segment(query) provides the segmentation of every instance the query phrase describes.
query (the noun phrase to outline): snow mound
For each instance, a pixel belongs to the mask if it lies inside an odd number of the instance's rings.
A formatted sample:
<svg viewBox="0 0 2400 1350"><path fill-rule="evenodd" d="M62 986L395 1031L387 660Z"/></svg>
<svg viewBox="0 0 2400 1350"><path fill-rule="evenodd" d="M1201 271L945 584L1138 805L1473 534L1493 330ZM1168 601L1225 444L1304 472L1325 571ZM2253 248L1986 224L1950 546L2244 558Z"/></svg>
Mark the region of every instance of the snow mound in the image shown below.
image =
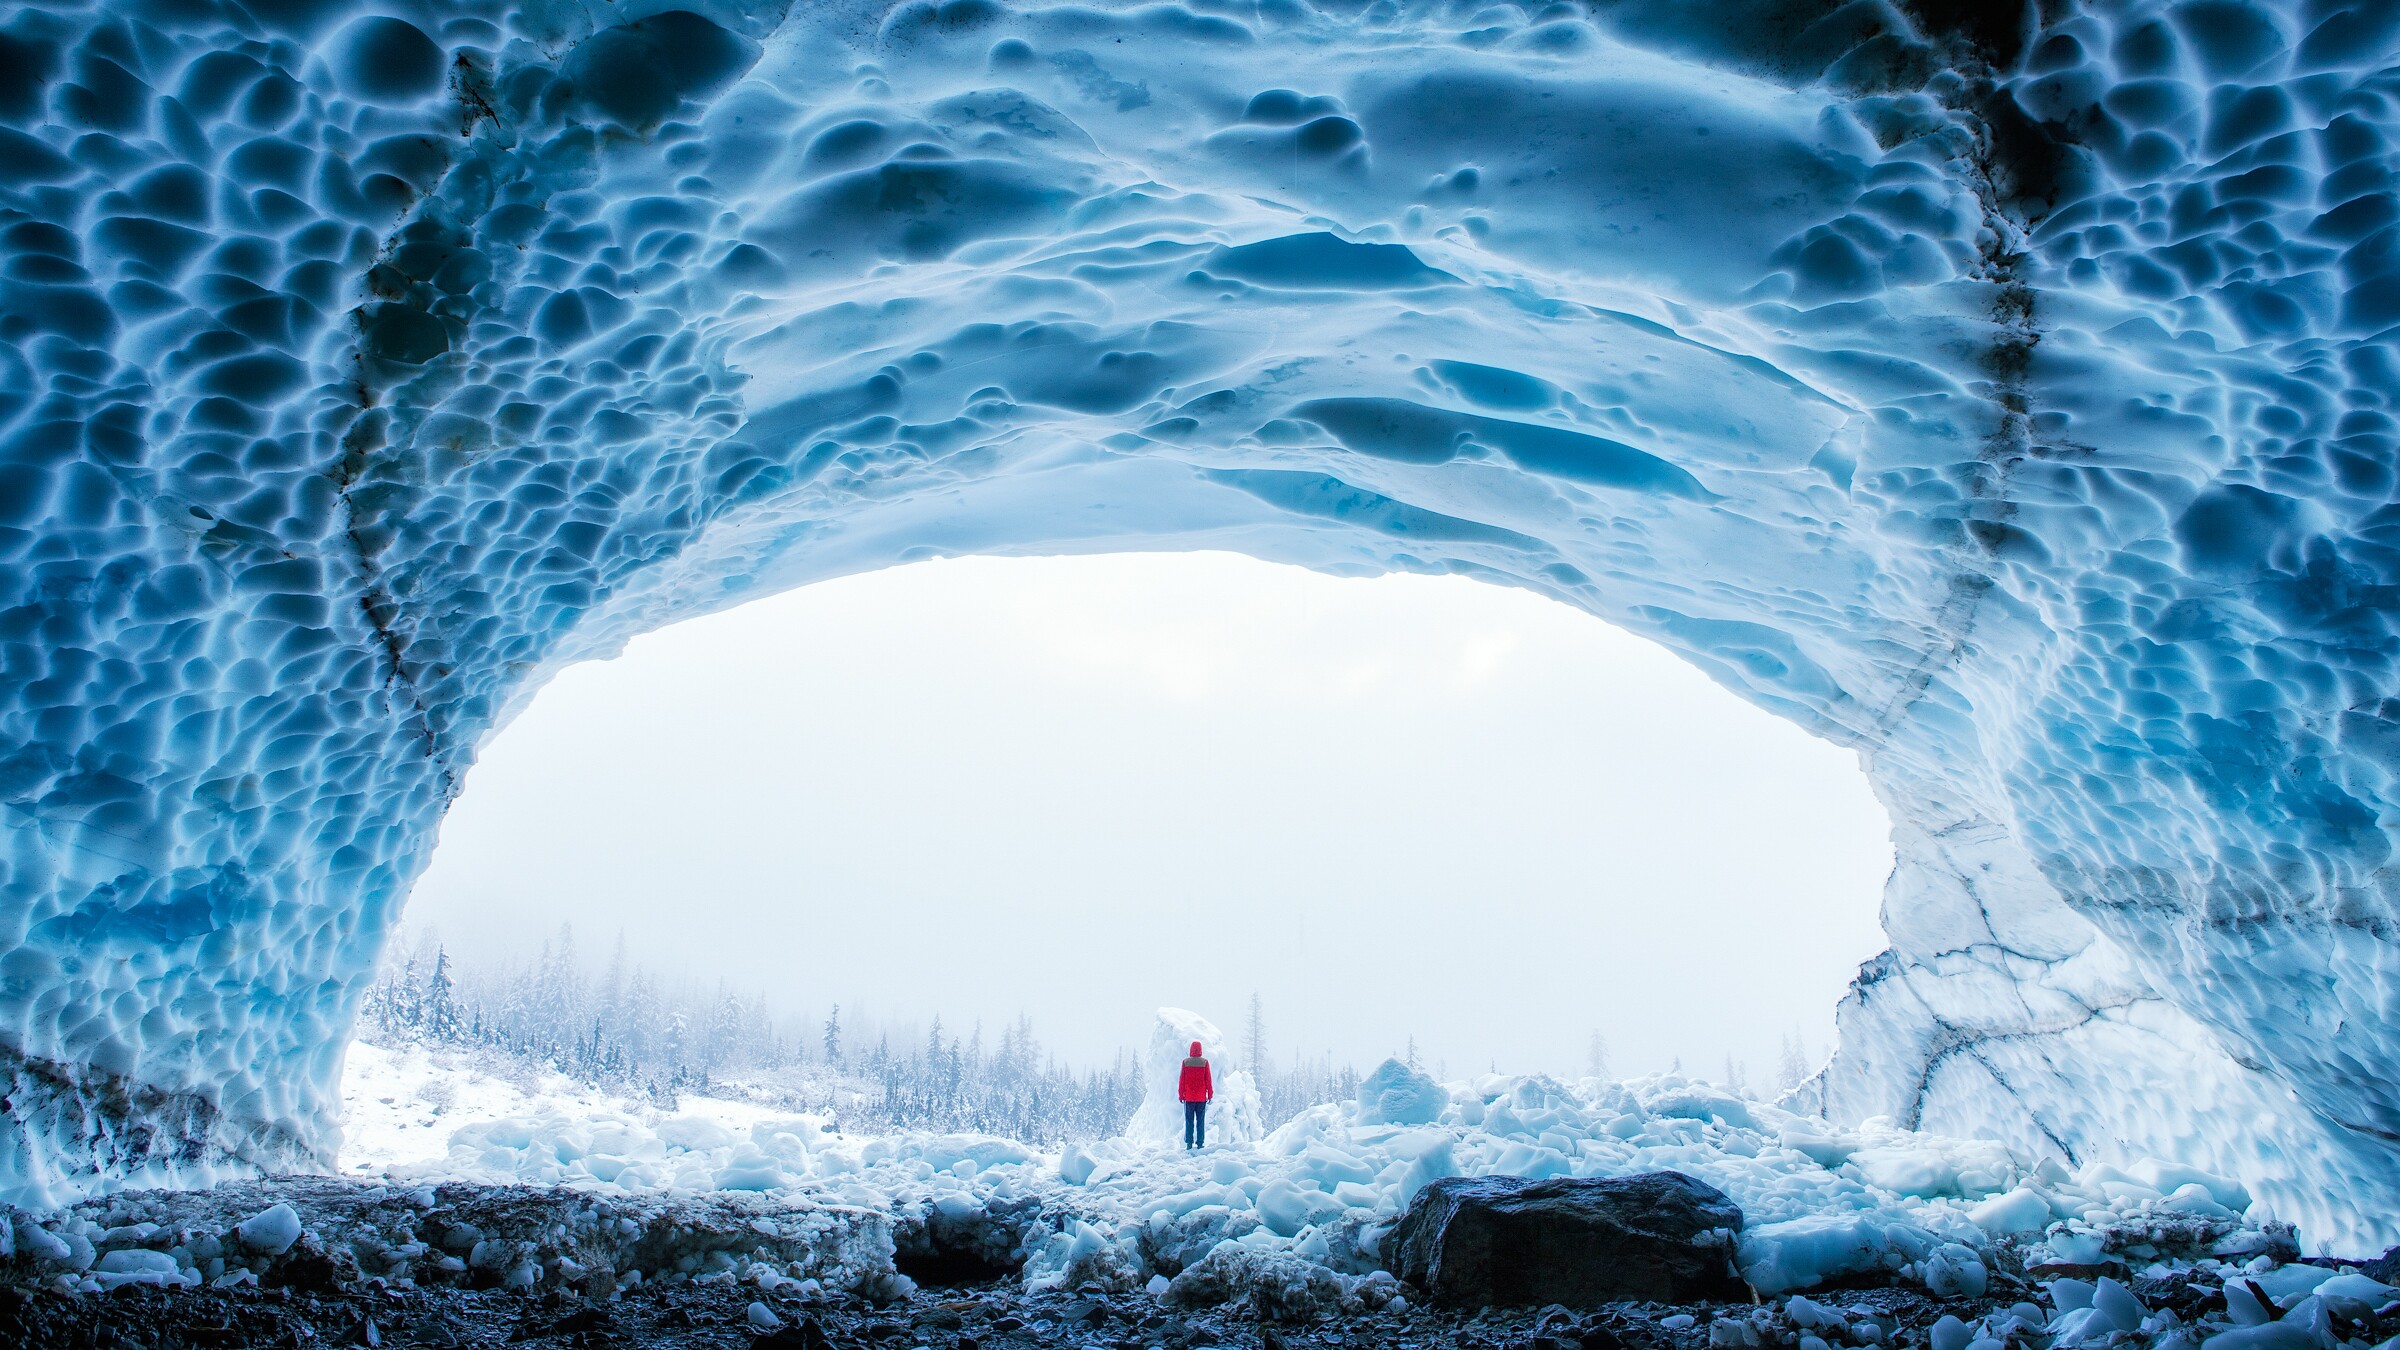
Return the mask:
<svg viewBox="0 0 2400 1350"><path fill-rule="evenodd" d="M1450 1103L1448 1093L1430 1076L1395 1059L1387 1059L1360 1083L1354 1122L1361 1125L1401 1125L1433 1123Z"/></svg>
<svg viewBox="0 0 2400 1350"><path fill-rule="evenodd" d="M1498 1075L1437 1086L1443 1106L1419 1123L1359 1122L1353 1103L1319 1105L1258 1140L1192 1151L1131 1136L1039 1154L1011 1141L968 1135L843 1136L810 1119L762 1119L739 1132L712 1121L724 1107L695 1099L684 1113L630 1110L586 1120L561 1112L469 1124L455 1131L443 1162L389 1161L373 1173L389 1186L547 1184L608 1198L720 1196L729 1203L887 1215L905 1267L1017 1274L1028 1288L1130 1291L1162 1276L1190 1303L1251 1302L1280 1318L1362 1297L1359 1282L1387 1269L1380 1245L1418 1190L1441 1176L1613 1177L1671 1169L1723 1190L1745 1213L1735 1263L1762 1295L1848 1282L1900 1282L1945 1297L1978 1296L1995 1267L2072 1274L2139 1271L2158 1261L2290 1259L2292 1232L2227 1178L2156 1160L2128 1169L2092 1163L2072 1173L1984 1141L1941 1138L1876 1122L1847 1130L1672 1075L1620 1082ZM1400 1067L1412 1102L1420 1075Z"/></svg>
<svg viewBox="0 0 2400 1350"><path fill-rule="evenodd" d="M1251 1074L1240 1064L1235 1048L1213 1022L1186 1009L1160 1008L1141 1062L1144 1096L1127 1131L1127 1138L1150 1144L1180 1144L1184 1136L1184 1112L1178 1093L1181 1065L1194 1041L1202 1044L1209 1059L1216 1094L1207 1111L1207 1138L1212 1142L1236 1144L1256 1142L1264 1133L1264 1108Z"/></svg>
<svg viewBox="0 0 2400 1350"><path fill-rule="evenodd" d="M1453 572L1536 589L1669 645L1737 693L1857 750L1896 823L1886 955L1860 974L1813 1108L1849 1126L1881 1116L2065 1159L2181 1158L2238 1180L2327 1242L2378 1249L2400 1237L2400 871L2394 604L2400 258L2391 247L2394 29L2377 8L2225 0L1824 6L1063 3L330 4L31 0L9 10L0 112L0 829L0 1069L12 1084L0 1193L23 1203L332 1161L338 1068L359 995L479 745L556 671L669 621L809 581L939 554L1219 547L1338 572Z"/></svg>

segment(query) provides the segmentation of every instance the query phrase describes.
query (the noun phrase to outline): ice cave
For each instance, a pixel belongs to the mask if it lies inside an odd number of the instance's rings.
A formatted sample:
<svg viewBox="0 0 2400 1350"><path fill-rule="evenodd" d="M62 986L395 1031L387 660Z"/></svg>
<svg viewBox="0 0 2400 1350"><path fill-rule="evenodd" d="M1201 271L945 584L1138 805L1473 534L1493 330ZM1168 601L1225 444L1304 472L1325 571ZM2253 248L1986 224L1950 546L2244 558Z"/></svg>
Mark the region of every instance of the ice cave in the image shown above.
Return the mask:
<svg viewBox="0 0 2400 1350"><path fill-rule="evenodd" d="M358 998L476 748L557 671L673 620L819 580L931 556L1213 548L1340 573L1447 572L1540 591L1666 645L1739 694L1859 753L1896 826L1883 955L1841 1008L1841 1049L1800 1103L1840 1123L1879 1117L2067 1160L2178 1157L2236 1176L2314 1239L2359 1252L2400 1241L2400 896L2389 856L2400 795L2395 434L2400 332L2400 10L2381 0L1768 0L1019 2L207 0L98 6L35 0L0 15L0 794L0 1044L8 1065L0 1198L19 1204L328 1162L336 1075Z"/></svg>

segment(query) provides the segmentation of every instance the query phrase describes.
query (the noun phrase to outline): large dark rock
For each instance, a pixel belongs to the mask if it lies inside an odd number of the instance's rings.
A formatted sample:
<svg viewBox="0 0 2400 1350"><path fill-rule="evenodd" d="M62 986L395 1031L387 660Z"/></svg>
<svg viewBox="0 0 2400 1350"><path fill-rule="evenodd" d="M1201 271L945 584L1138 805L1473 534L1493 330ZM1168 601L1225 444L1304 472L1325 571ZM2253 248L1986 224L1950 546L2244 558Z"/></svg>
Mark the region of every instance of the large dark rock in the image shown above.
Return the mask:
<svg viewBox="0 0 2400 1350"><path fill-rule="evenodd" d="M1394 1274L1422 1288L1436 1303L1462 1306L1559 1304L1583 1308L1618 1300L1686 1301L1747 1296L1732 1264L1734 1242L1744 1220L1740 1210L1725 1194L1683 1173L1664 1171L1613 1179L1495 1176L1438 1179L1420 1191L1383 1246Z"/></svg>

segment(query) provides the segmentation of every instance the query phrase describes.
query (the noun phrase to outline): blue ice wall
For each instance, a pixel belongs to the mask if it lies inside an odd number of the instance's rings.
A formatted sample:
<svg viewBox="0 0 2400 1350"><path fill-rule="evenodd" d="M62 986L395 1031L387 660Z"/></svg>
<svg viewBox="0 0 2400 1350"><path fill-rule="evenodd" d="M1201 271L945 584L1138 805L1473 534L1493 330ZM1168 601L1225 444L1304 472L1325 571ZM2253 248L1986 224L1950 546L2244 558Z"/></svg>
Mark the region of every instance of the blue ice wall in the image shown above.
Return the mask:
<svg viewBox="0 0 2400 1350"><path fill-rule="evenodd" d="M1997 5L1300 3L773 5L181 2L13 7L0 28L0 1055L9 1070L0 1196L18 1201L328 1157L334 1082L357 994L478 744L555 671L668 621L811 580L935 554L1213 546L1338 571L1452 571L1539 590L1668 644L1737 692L1857 750L1898 824L1887 955L1861 974L1817 1102L2085 1158L2165 1153L2238 1173L2319 1239L2360 1247L2400 1239L2400 946L2395 946L2394 325L2400 321L2394 8L2378 0Z"/></svg>

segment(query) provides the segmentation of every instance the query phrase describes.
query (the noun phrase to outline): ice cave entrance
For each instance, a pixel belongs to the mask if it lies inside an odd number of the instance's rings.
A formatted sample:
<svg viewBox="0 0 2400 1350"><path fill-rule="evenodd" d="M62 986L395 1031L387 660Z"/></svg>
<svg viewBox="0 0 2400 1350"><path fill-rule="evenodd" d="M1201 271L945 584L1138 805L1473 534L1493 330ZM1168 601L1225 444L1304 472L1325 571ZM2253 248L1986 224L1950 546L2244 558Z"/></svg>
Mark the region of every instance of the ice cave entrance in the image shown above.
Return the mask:
<svg viewBox="0 0 2400 1350"><path fill-rule="evenodd" d="M526 961L566 923L596 976L619 935L650 968L763 996L806 1045L835 1003L902 1036L938 1015L959 1035L1029 1017L1051 1054L1093 1064L1138 1043L1159 1004L1199 1008L1230 1028L1259 994L1274 1049L1369 1066L1412 1043L1428 1069L1585 1072L1600 1032L1616 1074L1670 1069L1772 1089L1793 1040L1826 1051L1834 1006L1860 962L1883 948L1876 901L1891 864L1888 823L1851 754L1735 697L1662 649L1539 595L1445 576L1336 577L1223 552L939 560L821 583L636 638L619 658L569 668L484 749L408 907L411 933L437 932L454 961Z"/></svg>

